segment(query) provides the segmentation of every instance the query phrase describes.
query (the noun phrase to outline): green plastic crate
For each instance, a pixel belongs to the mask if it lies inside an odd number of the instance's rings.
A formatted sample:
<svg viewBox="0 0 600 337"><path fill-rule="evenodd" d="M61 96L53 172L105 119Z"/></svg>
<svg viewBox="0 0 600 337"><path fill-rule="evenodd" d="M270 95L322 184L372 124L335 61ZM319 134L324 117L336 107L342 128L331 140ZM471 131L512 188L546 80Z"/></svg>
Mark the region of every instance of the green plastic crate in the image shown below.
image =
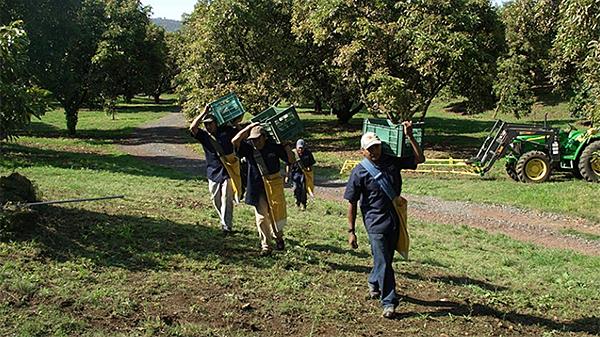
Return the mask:
<svg viewBox="0 0 600 337"><path fill-rule="evenodd" d="M276 114L266 118L260 123L274 141L280 144L284 141L291 139L303 130L303 125L297 114L294 106L278 111Z"/></svg>
<svg viewBox="0 0 600 337"><path fill-rule="evenodd" d="M221 98L214 102L210 103L211 109L211 113L216 117L218 126L224 124L236 118L245 114L245 112L235 93L231 93Z"/></svg>
<svg viewBox="0 0 600 337"><path fill-rule="evenodd" d="M386 119L365 118L363 124L363 134L367 132L374 132L382 142L382 152L388 155L398 157L407 157L415 154L410 143L404 134L404 130L402 124L394 124L390 121ZM424 132L424 127L423 123L413 123L413 135L418 144L422 147L422 143Z"/></svg>
<svg viewBox="0 0 600 337"><path fill-rule="evenodd" d="M281 110L275 107L269 107L269 108L263 111L259 114L250 119L251 122L261 122L272 116L276 115L277 113L281 111Z"/></svg>

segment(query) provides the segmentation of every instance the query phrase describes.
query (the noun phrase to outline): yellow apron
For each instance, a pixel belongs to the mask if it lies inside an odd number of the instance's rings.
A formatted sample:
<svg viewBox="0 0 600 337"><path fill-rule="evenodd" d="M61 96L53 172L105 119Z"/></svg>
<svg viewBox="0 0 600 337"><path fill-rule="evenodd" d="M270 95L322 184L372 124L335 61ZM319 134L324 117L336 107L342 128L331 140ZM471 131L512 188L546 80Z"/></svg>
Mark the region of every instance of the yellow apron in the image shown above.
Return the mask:
<svg viewBox="0 0 600 337"><path fill-rule="evenodd" d="M231 154L227 154L223 157L218 157L220 158L228 173L231 181L234 196L234 200L239 204L242 191L242 183L240 169L240 163L238 158L232 153Z"/></svg>
<svg viewBox="0 0 600 337"><path fill-rule="evenodd" d="M287 218L286 200L285 199L283 184L283 178L279 172L278 172L263 178L264 185L267 199L274 226L277 231L281 231L286 222Z"/></svg>
<svg viewBox="0 0 600 337"><path fill-rule="evenodd" d="M314 174L313 170L309 167L302 169L303 172L305 177L306 187L307 192L310 196L314 196L313 192L314 190Z"/></svg>
<svg viewBox="0 0 600 337"><path fill-rule="evenodd" d="M407 200L401 196L397 196L393 201L393 204L399 218L399 237L396 249L403 257L406 261L408 259L409 241L409 237L407 229Z"/></svg>

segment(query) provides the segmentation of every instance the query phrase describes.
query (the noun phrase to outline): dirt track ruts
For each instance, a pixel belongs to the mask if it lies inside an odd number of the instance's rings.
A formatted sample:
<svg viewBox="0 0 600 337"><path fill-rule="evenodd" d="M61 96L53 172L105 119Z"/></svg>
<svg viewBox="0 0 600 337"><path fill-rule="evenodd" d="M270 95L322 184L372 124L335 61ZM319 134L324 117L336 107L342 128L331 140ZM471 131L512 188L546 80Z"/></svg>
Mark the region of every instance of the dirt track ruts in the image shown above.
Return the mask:
<svg viewBox="0 0 600 337"><path fill-rule="evenodd" d="M436 197L402 194L409 202L409 218L426 222L450 224L458 226L463 225L478 228L495 233L501 233L516 239L555 248L569 249L587 255L600 255L600 240L590 241L577 236L561 234L561 230L571 229L600 236L600 224L582 218L520 209L510 206L481 204L458 201L445 201ZM136 129L130 138L118 146L121 150L150 163L166 166L194 174L205 175L204 157L187 146L189 136L184 115L179 112L174 112L163 118L143 125ZM316 197L343 202L344 181L333 181L315 176L315 186Z"/></svg>

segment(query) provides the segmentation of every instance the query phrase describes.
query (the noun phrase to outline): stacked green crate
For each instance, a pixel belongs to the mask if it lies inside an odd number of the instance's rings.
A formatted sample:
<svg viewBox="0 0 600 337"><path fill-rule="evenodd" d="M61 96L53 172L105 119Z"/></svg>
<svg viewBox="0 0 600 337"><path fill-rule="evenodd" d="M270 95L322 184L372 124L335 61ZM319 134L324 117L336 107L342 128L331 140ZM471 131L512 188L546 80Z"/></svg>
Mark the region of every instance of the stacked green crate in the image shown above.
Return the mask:
<svg viewBox="0 0 600 337"><path fill-rule="evenodd" d="M271 139L280 144L284 141L291 139L303 130L303 125L297 114L295 107L292 106L285 109L279 109L275 107L271 107L251 119L252 122L260 122L263 127L266 131Z"/></svg>

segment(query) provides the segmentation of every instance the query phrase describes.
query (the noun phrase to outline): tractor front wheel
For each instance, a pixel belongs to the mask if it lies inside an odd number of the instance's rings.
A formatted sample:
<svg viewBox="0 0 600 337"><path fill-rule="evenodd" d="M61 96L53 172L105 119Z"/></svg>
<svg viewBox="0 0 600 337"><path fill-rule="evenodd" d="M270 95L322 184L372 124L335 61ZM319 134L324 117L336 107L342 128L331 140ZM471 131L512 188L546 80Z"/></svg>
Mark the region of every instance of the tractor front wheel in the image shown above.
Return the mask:
<svg viewBox="0 0 600 337"><path fill-rule="evenodd" d="M600 141L595 141L587 146L582 153L580 158L578 167L581 174L584 179L590 182L600 182Z"/></svg>
<svg viewBox="0 0 600 337"><path fill-rule="evenodd" d="M516 169L517 174L520 181L528 183L540 183L548 181L551 173L550 158L544 153L540 151L530 151L521 156L517 162Z"/></svg>
<svg viewBox="0 0 600 337"><path fill-rule="evenodd" d="M516 163L514 162L506 162L505 165L505 169L510 178L517 182L520 181L516 169Z"/></svg>

